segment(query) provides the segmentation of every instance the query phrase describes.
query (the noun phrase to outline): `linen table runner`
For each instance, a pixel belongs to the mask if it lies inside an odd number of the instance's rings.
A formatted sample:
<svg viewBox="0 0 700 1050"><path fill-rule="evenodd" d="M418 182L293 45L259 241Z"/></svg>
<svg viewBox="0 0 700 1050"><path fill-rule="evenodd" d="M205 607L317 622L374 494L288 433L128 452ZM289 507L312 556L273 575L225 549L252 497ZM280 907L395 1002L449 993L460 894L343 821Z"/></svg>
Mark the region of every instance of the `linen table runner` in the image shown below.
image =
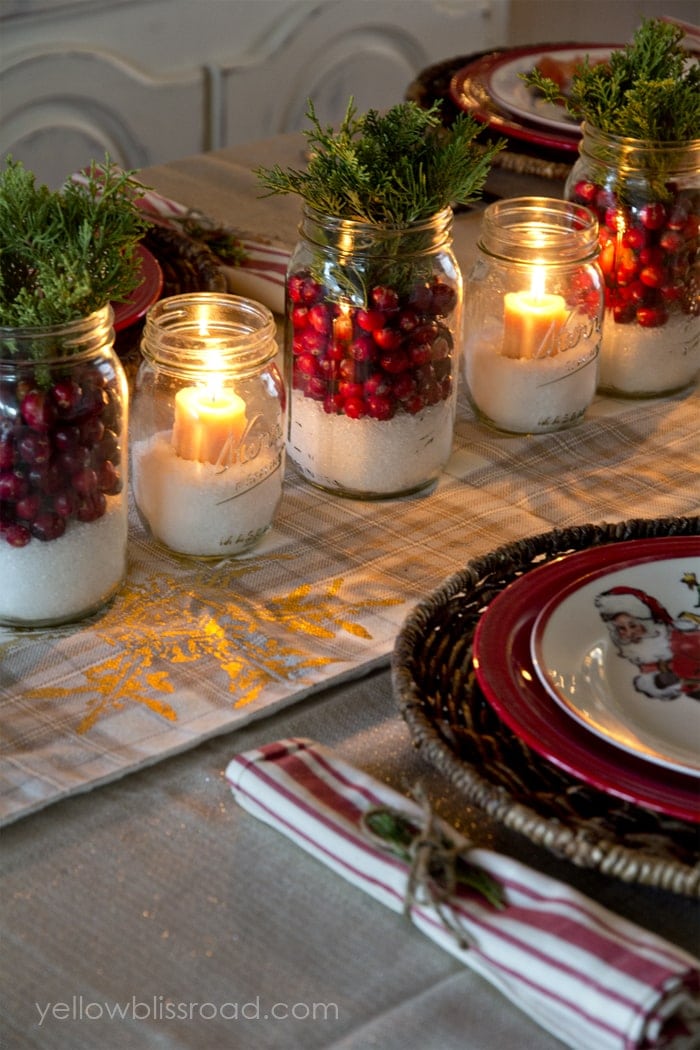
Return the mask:
<svg viewBox="0 0 700 1050"><path fill-rule="evenodd" d="M700 1041L700 961L657 936L617 916L570 887L509 858L484 849L470 849L466 859L491 875L502 888L505 904L501 911L464 886L455 886L440 914L426 894L415 894L410 911L411 920L424 933L499 988L506 997L569 1046L581 1050L630 1050L634 1047L670 1047L691 1050ZM225 773L237 801L243 808L276 829L359 888L394 911L402 911L408 886L408 863L367 836L363 818L373 808L403 813L419 826L424 818L420 807L310 740L286 739L234 756ZM470 945L460 944L451 927L468 935Z"/></svg>
<svg viewBox="0 0 700 1050"><path fill-rule="evenodd" d="M334 497L312 488L288 465L281 506L273 530L251 555L211 565L188 562L155 547L131 511L128 580L110 607L88 621L44 631L0 630L0 819L7 822L67 795L110 780L269 714L331 683L359 675L388 660L398 631L412 606L470 560L512 540L577 523L686 514L700 507L700 443L697 439L698 392L683 399L630 407L600 400L597 413L574 430L526 439L487 433L475 423L464 400L459 402L453 454L434 491L417 497L366 503Z"/></svg>

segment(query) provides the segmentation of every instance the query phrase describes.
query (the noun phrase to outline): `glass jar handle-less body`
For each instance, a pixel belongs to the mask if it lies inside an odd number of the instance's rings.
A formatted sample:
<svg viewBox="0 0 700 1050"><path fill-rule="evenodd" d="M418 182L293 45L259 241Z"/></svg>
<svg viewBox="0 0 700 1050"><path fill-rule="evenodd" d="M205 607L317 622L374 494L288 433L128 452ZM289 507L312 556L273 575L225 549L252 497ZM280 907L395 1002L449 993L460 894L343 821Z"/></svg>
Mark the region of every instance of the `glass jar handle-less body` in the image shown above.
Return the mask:
<svg viewBox="0 0 700 1050"><path fill-rule="evenodd" d="M648 142L610 135L584 123L579 158L566 182L565 197L590 208L599 219L600 263L605 280L605 310L600 367L600 390L613 395L644 398L680 392L693 384L700 370L700 139L679 143Z"/></svg>
<svg viewBox="0 0 700 1050"><path fill-rule="evenodd" d="M238 555L254 547L270 529L281 498L284 469L284 386L275 362L277 351L275 321L268 308L249 299L218 293L183 294L159 301L148 313L142 341L143 360L136 375L131 448L133 490L138 513L156 542L178 555L208 559Z"/></svg>
<svg viewBox="0 0 700 1050"><path fill-rule="evenodd" d="M108 306L84 318L47 328L0 328L0 623L23 627L46 627L76 620L95 612L117 593L125 577L128 523L127 482L128 393L125 373L114 351L113 310Z"/></svg>
<svg viewBox="0 0 700 1050"><path fill-rule="evenodd" d="M299 240L288 269L286 289L286 379L291 392L286 451L302 475L313 484L338 495L362 499L381 499L417 492L433 484L451 454L455 411L457 358L461 337L462 277L451 247L452 210L446 209L430 219L405 228L390 229L324 215L306 207Z"/></svg>
<svg viewBox="0 0 700 1050"><path fill-rule="evenodd" d="M597 222L589 211L555 199L531 197L510 199L491 205L484 212L476 262L467 280L466 297L464 368L469 397L478 419L492 428L512 433L540 433L566 428L581 420L595 393L603 302L602 277L596 261L598 253Z"/></svg>

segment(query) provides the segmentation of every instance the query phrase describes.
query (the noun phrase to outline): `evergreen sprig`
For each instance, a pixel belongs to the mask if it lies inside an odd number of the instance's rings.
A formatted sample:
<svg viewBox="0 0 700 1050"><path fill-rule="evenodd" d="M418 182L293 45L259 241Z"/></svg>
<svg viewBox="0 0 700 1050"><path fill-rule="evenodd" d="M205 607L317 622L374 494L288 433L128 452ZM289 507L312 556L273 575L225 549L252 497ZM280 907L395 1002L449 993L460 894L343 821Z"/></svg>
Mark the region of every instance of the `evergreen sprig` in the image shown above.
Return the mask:
<svg viewBox="0 0 700 1050"><path fill-rule="evenodd" d="M31 327L61 324L84 317L111 302L124 301L141 280L139 259L135 250L148 224L134 202L143 188L132 182L130 174L114 168L107 157L104 167L92 162L83 182L68 180L60 191L51 191L44 185L36 185L35 176L19 162L9 159L0 177L0 325L7 327Z"/></svg>
<svg viewBox="0 0 700 1050"><path fill-rule="evenodd" d="M685 33L679 26L656 19L642 21L630 44L612 52L608 62L591 65L588 57L575 69L568 97L562 94L559 85L536 70L520 76L529 86L539 91L551 102L562 102L573 117L609 134L654 142L685 142L700 137L700 63L691 59L680 43Z"/></svg>
<svg viewBox="0 0 700 1050"><path fill-rule="evenodd" d="M343 219L351 219L390 229L399 229L428 218L450 205L467 204L478 199L496 153L506 145L504 141L484 145L474 142L482 128L467 114L461 114L449 129L444 128L439 113L439 103L426 110L411 102L400 103L381 115L376 109L359 116L351 98L340 128L322 127L310 100L306 114L313 127L305 132L309 145L308 169L258 168L255 173L270 194L296 194L317 211Z"/></svg>

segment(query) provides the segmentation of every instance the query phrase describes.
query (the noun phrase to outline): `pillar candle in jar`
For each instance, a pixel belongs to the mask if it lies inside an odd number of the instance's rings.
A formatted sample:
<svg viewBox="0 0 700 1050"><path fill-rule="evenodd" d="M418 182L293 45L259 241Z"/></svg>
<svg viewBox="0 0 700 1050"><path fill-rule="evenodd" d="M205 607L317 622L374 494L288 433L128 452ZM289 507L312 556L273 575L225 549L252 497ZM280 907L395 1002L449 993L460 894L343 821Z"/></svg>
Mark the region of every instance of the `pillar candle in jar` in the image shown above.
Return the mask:
<svg viewBox="0 0 700 1050"><path fill-rule="evenodd" d="M531 287L529 291L509 292L504 295L504 329L502 355L513 358L539 358L556 352L556 337L566 321L568 313L565 300L561 295L544 292L544 272L542 267L534 266L532 273Z"/></svg>
<svg viewBox="0 0 700 1050"><path fill-rule="evenodd" d="M246 428L245 403L234 391L224 389L223 384L219 379L209 387L186 387L176 393L172 441L177 455L184 459L217 464L230 463Z"/></svg>

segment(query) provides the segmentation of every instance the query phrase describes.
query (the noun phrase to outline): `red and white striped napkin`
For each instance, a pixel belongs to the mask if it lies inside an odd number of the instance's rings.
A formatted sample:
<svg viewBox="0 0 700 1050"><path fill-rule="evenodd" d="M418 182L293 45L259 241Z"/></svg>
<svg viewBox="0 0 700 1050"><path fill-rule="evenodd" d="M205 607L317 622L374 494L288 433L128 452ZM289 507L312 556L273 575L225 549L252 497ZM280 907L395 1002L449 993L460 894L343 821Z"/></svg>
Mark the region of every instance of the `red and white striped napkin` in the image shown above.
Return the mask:
<svg viewBox="0 0 700 1050"><path fill-rule="evenodd" d="M501 911L461 884L449 899L450 924L446 925L431 904L419 896L411 909L412 922L428 936L496 986L512 1002L568 1046L582 1050L626 1050L656 1047L690 1050L700 1045L700 961L655 935L611 913L572 888L535 871L510 858L482 849L471 849L467 860L487 871L502 887L506 903ZM286 739L234 756L225 772L237 803L254 815L273 826L340 875L395 911L403 911L408 879L408 863L367 838L361 817L372 807L389 807L420 823L421 807L307 739ZM458 924L473 942L469 948L460 947L448 926Z"/></svg>
<svg viewBox="0 0 700 1050"><path fill-rule="evenodd" d="M266 305L275 313L283 314L285 309L285 279L290 252L283 247L251 238L242 234L238 237L246 257L236 266L221 264L227 279L228 289L231 293L251 298ZM144 213L167 225L170 220L181 220L191 216L191 209L152 190L145 189L138 202Z"/></svg>

